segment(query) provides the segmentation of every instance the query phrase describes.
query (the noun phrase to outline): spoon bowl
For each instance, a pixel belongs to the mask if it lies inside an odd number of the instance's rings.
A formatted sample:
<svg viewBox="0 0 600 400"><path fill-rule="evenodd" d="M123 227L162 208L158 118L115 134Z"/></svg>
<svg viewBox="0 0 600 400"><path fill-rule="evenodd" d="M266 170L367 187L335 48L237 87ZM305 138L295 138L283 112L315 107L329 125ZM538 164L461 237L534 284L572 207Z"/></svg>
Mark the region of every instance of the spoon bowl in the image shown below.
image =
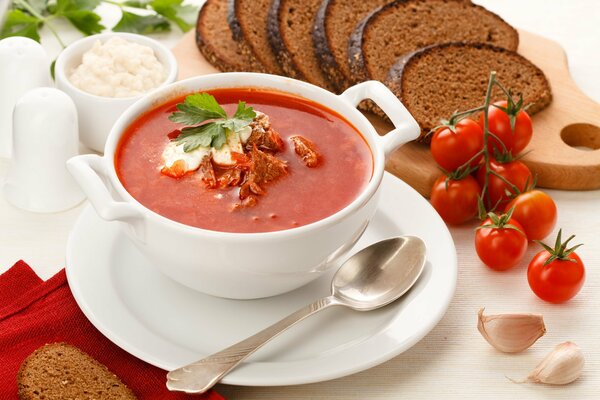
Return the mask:
<svg viewBox="0 0 600 400"><path fill-rule="evenodd" d="M167 389L174 391L182 391L188 393L203 393L209 389L248 356L285 330L311 315L331 306L345 306L358 311L367 311L382 307L398 299L412 287L422 273L425 263L426 248L424 242L417 237L406 236L387 239L368 246L351 257L341 266L332 279L331 295L317 300L248 338L201 360L167 373Z"/></svg>
<svg viewBox="0 0 600 400"><path fill-rule="evenodd" d="M419 238L411 236L404 236L383 240L365 248L354 255L343 264L333 277L331 290L334 298L344 305L359 311L369 311L386 305L394 301L403 295L411 288L422 273L425 263L425 256L426 250L424 242Z"/></svg>

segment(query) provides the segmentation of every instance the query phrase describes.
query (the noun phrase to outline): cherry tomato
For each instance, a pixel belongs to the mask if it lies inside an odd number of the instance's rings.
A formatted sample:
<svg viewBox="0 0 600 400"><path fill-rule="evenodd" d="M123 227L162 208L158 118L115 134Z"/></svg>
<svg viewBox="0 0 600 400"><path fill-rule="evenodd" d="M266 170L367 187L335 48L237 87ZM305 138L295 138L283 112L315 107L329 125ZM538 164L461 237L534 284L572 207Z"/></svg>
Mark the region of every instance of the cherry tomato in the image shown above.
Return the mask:
<svg viewBox="0 0 600 400"><path fill-rule="evenodd" d="M464 178L459 180L449 179L447 189L446 186L446 176L442 175L437 179L432 188L430 201L432 205L447 224L457 225L465 222L475 217L478 211L478 196L481 190L477 182L472 176L468 175Z"/></svg>
<svg viewBox="0 0 600 400"><path fill-rule="evenodd" d="M567 241L554 248L547 248L536 255L529 264L527 274L529 284L533 292L540 298L545 301L553 303L563 303L575 296L580 291L585 279L585 268L583 262L577 254L570 249L566 249L566 244L574 237L572 236ZM556 242L560 244L560 231ZM555 257L550 262L546 263L551 257Z"/></svg>
<svg viewBox="0 0 600 400"><path fill-rule="evenodd" d="M507 107L507 101L499 101L490 106L488 110L488 130L503 142L507 151L514 155L516 155L524 149L530 141L532 136L532 122L530 116L524 111L518 111L516 115L516 119L514 131L511 129L509 116L506 112L494 106L495 105L505 108ZM494 155L494 149L502 153L505 148L494 138L489 136L488 143L488 147L490 154ZM479 119L479 123L483 130L483 112Z"/></svg>
<svg viewBox="0 0 600 400"><path fill-rule="evenodd" d="M484 227L477 230L475 238L475 247L478 255L482 262L492 269L500 271L506 270L511 268L518 264L522 259L526 251L528 242L527 238L523 232L523 227L515 220L506 215L499 217L490 212L490 217L485 220L481 226L491 225L493 227ZM494 219L499 219L504 222L493 221Z"/></svg>
<svg viewBox="0 0 600 400"><path fill-rule="evenodd" d="M533 175L526 165L519 161L513 161L506 163L501 163L491 158L490 163L490 169L496 172L518 188L520 192L525 191L527 185L533 183ZM511 187L498 177L490 173L489 178L486 202L489 197L489 205L493 208L497 203L500 209L504 209L505 205L510 201L510 197L506 194L506 190L513 194L515 194ZM477 172L477 178L480 186L484 187L485 173L485 169L482 165Z"/></svg>
<svg viewBox="0 0 600 400"><path fill-rule="evenodd" d="M482 150L483 146L483 132L478 123L468 118L459 121L454 132L448 127L443 127L437 130L434 134L431 141L431 152L434 159L441 167L447 171L454 171L458 168L466 163ZM483 156L475 158L471 164L473 167L477 165Z"/></svg>
<svg viewBox="0 0 600 400"><path fill-rule="evenodd" d="M551 197L545 193L539 190L530 190L519 195L507 204L505 212L514 207L512 217L518 221L523 227L525 233L529 240L541 240L548 236L554 228L557 218L557 209L555 204Z"/></svg>

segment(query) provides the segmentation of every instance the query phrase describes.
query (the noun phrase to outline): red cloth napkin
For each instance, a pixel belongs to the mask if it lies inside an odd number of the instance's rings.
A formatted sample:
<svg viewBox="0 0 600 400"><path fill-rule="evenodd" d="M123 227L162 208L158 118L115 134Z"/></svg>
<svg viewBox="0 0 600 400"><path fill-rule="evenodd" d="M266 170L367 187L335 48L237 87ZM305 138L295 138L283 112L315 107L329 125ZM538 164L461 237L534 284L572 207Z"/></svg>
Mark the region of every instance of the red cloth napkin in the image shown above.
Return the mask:
<svg viewBox="0 0 600 400"><path fill-rule="evenodd" d="M0 399L12 400L17 398L17 389L16 376L20 365L25 358L36 349L47 343L65 342L77 347L105 365L127 385L132 389L139 399L175 400L186 399L223 400L222 396L212 391L200 397L171 392L166 389L166 372L134 357L112 343L91 324L80 310L72 295L63 270L44 283L26 263L19 261L9 270L0 276Z"/></svg>

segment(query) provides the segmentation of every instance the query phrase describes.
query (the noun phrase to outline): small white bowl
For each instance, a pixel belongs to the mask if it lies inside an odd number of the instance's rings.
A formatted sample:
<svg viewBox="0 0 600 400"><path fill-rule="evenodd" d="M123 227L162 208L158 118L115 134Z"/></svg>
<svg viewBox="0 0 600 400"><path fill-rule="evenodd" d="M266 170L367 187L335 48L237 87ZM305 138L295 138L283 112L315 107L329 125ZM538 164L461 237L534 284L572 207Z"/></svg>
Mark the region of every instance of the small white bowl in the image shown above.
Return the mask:
<svg viewBox="0 0 600 400"><path fill-rule="evenodd" d="M55 77L56 87L69 95L75 103L78 111L80 140L85 146L102 153L107 138L114 123L127 108L148 93L125 98L118 98L104 97L88 93L74 86L69 80L69 76L74 68L81 64L83 54L90 49L98 41L104 42L113 37L117 36L129 41L141 44L152 48L157 58L166 68L167 76L164 82L156 88L147 93L175 82L178 74L178 67L177 62L173 54L168 48L157 41L144 36L130 33L111 32L109 33L99 34L80 39L63 50L57 59L55 67Z"/></svg>

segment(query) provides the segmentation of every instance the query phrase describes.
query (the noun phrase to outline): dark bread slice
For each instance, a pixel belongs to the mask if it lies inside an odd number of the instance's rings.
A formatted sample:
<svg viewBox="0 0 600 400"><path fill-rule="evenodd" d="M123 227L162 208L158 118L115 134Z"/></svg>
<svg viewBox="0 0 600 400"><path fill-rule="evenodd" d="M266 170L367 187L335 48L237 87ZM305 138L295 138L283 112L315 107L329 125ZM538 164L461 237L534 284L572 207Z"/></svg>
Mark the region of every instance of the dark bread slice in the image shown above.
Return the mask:
<svg viewBox="0 0 600 400"><path fill-rule="evenodd" d="M424 47L441 43L458 42L486 43L516 51L518 44L518 32L496 15L482 7L465 0L396 0L373 11L358 24L352 33L349 41L348 60L352 77L356 78L355 82L371 79L384 81L390 68L398 58Z"/></svg>
<svg viewBox="0 0 600 400"><path fill-rule="evenodd" d="M282 75L283 72L269 43L267 29L268 14L271 3L271 0L228 0L228 21L234 40L238 42L240 47L245 54L249 54L254 57L263 65L265 72Z"/></svg>
<svg viewBox="0 0 600 400"><path fill-rule="evenodd" d="M77 348L65 343L54 343L43 346L36 350L25 359L21 366L17 376L18 386L18 395L21 400L36 400L40 399L51 400L77 399L114 400L133 400L137 398L130 389L117 377L104 366Z"/></svg>
<svg viewBox="0 0 600 400"><path fill-rule="evenodd" d="M403 103L418 122L422 130L422 137L439 124L441 119L447 119L455 110L465 111L483 104L490 72L496 70L498 80L506 89L512 89L514 95L522 94L525 104L534 103L528 110L528 114L533 114L547 107L553 101L550 84L542 71L528 60L515 52L485 44L449 43L427 47L417 51L398 60L390 70L386 84ZM494 101L507 98L500 89L495 88L491 95Z"/></svg>
<svg viewBox="0 0 600 400"><path fill-rule="evenodd" d="M373 10L391 1L389 0L323 0L316 16L313 31L313 38L314 46L321 68L327 77L340 92L349 87L353 80L348 63L348 40L356 25Z"/></svg>
<svg viewBox="0 0 600 400"><path fill-rule="evenodd" d="M268 30L270 43L284 72L288 76L306 81L329 90L334 90L333 85L328 80L321 69L313 46L312 33L315 17L322 0L273 0L269 13Z"/></svg>
<svg viewBox="0 0 600 400"><path fill-rule="evenodd" d="M228 72L239 71L264 72L264 67L254 58L249 54L245 53L236 41L233 40L231 31L227 22L227 0L207 0L202 7L199 13L196 29L196 39L197 47L205 58L214 66L219 70Z"/></svg>

